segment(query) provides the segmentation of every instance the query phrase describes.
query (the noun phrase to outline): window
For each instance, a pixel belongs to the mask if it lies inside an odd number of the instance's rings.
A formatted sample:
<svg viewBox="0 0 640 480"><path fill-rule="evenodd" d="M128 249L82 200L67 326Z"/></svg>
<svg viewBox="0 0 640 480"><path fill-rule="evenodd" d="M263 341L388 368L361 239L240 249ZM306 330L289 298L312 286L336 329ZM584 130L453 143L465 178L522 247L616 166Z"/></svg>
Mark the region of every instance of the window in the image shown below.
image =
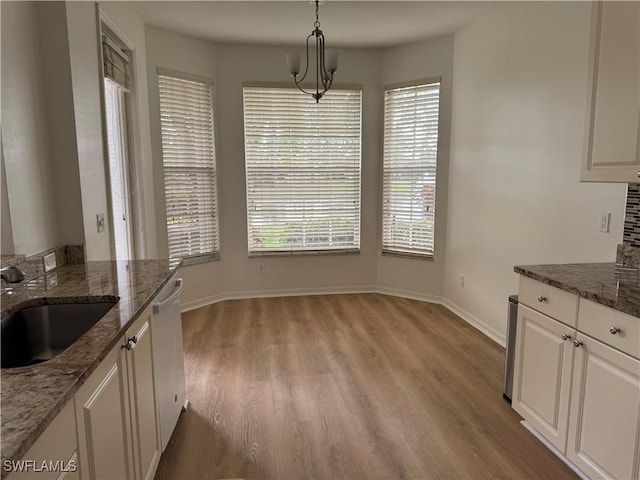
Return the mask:
<svg viewBox="0 0 640 480"><path fill-rule="evenodd" d="M104 84L103 94L105 135L109 170L110 213L113 247L116 260L127 260L135 258L132 237L132 198L136 190L131 187L136 185L135 171L131 162L128 137L129 113L131 74L130 55L123 47L122 43L105 24L101 24L102 38L102 53Z"/></svg>
<svg viewBox="0 0 640 480"><path fill-rule="evenodd" d="M361 90L332 90L318 103L295 88L244 87L244 118L248 235L249 253L300 253L318 251L358 251L360 244L361 138Z"/></svg>
<svg viewBox="0 0 640 480"><path fill-rule="evenodd" d="M439 81L423 84L389 89L385 90L384 107L383 198L383 229L382 252L433 257L434 249L434 230L439 107Z"/></svg>
<svg viewBox="0 0 640 480"><path fill-rule="evenodd" d="M169 255L173 258L182 257L186 264L219 257L219 241L213 115L213 87L209 81L159 70L159 84L161 127Z"/></svg>

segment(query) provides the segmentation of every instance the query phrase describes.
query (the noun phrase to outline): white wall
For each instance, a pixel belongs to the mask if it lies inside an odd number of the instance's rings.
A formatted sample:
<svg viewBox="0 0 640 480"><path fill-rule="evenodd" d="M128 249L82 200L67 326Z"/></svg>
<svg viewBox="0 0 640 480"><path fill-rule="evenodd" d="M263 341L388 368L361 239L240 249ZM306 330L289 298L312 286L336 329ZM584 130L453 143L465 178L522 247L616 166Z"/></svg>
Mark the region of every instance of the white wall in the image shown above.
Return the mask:
<svg viewBox="0 0 640 480"><path fill-rule="evenodd" d="M13 255L15 252L13 240L13 235L7 188L6 173L4 163L4 155L1 134L0 136L0 187L1 191L0 204L1 209L0 216L1 223L0 232L1 236L0 247L1 245L0 251L4 255Z"/></svg>
<svg viewBox="0 0 640 480"><path fill-rule="evenodd" d="M15 252L30 255L55 246L59 240L56 218L54 190L51 174L49 154L49 134L46 119L47 115L38 21L37 3L2 1L1 7L2 116L2 129L4 156L7 179L7 190L12 220L13 237Z"/></svg>
<svg viewBox="0 0 640 480"><path fill-rule="evenodd" d="M336 83L363 84L362 215L361 253L357 255L337 255L247 258L247 241L243 130L242 81L291 83L285 59L286 47L215 45L156 28L147 27L147 50L150 85L149 94L155 167L161 171L161 154L158 112L157 80L153 80L157 66L214 78L218 180L220 209L221 261L182 268L186 286L183 301L188 304L202 302L220 295L270 294L315 291L336 291L370 289L376 283L377 231L379 204L377 187L379 160L380 68L381 54L379 50L343 50ZM259 263L265 264L265 274L258 274ZM166 236L165 229L158 227L158 235ZM159 227L165 218L157 218Z"/></svg>
<svg viewBox="0 0 640 480"><path fill-rule="evenodd" d="M380 255L378 259L377 285L383 290L409 292L422 298L433 297L437 299L443 295L446 248L449 147L451 116L451 104L453 73L453 54L454 36L450 35L431 40L383 50L382 75L382 84L386 85L441 77L439 133L436 197L436 214L434 248L435 252L433 260L423 260ZM383 130L383 120L381 112L380 123L381 138ZM378 240L382 236L379 229ZM379 187L382 192L381 181Z"/></svg>
<svg viewBox="0 0 640 480"><path fill-rule="evenodd" d="M87 260L109 260L112 254L110 233L108 184L103 137L99 48L99 25L96 4L92 2L2 2L2 38L4 144L9 200L12 212L15 253L31 254L62 244L85 244ZM132 110L136 133L134 158L140 167L137 178L142 180L135 190L140 199L137 236L140 250L147 258L157 256L153 194L153 182L148 114L144 27L132 5L127 3L112 3L104 7L118 28L133 40L137 101ZM98 234L96 220L97 213L104 214L106 223L104 232Z"/></svg>
<svg viewBox="0 0 640 480"><path fill-rule="evenodd" d="M91 2L67 2L66 6L73 95L73 109L74 113L83 210L83 220L85 239L85 252L87 260L110 260L112 256L109 217L109 207L103 139L100 84L99 46L96 5ZM97 232L96 214L104 214L105 228L102 233Z"/></svg>
<svg viewBox="0 0 640 480"><path fill-rule="evenodd" d="M498 339L505 333L507 294L517 293L517 275L512 271L515 264L557 263L614 261L616 248L621 238L625 197L625 184L579 184L580 164L583 144L590 9L586 3L540 3L500 4L459 31L455 36L452 128L444 294L451 307L482 324ZM597 232L599 212L612 212L610 234ZM461 273L465 276L465 288L458 286Z"/></svg>
<svg viewBox="0 0 640 480"><path fill-rule="evenodd" d="M71 74L69 44L66 16L66 8L64 2L54 2L38 2L39 19L42 53L42 62L47 111L47 115L40 120L47 123L50 141L49 150L55 195L55 203L58 231L58 244L79 245L85 244L80 174L78 158Z"/></svg>
<svg viewBox="0 0 640 480"><path fill-rule="evenodd" d="M87 260L108 260L112 258L112 249L109 217L110 209L108 172L103 139L103 122L101 100L101 79L99 48L100 28L96 4L92 2L69 2L65 4L71 91L70 99L61 106L65 113L71 113L74 123L76 144L70 147L69 142L63 143L76 158L81 194L81 211ZM137 201L134 207L136 214L134 221L137 228L134 234L137 256L145 258L155 258L157 254L153 190L153 178L148 115L145 43L144 26L131 4L116 2L100 4L116 30L129 40L133 51L134 95L135 101L131 110L133 129L136 135L131 141L136 184L132 186ZM105 216L105 231L97 232L96 215L101 213ZM69 204L62 197L65 191L60 194L62 209Z"/></svg>

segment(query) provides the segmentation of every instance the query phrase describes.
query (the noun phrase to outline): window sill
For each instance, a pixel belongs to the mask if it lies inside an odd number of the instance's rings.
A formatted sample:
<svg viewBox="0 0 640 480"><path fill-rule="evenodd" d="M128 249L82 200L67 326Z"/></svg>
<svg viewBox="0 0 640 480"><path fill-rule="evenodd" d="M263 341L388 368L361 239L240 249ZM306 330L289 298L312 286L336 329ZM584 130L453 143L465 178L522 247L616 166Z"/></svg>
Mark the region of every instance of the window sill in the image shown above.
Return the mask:
<svg viewBox="0 0 640 480"><path fill-rule="evenodd" d="M308 256L346 255L360 254L360 249L339 249L334 250L308 250L286 251L269 251L249 252L249 258L260 257L285 257Z"/></svg>
<svg viewBox="0 0 640 480"><path fill-rule="evenodd" d="M386 256L408 258L420 260L434 261L435 259L433 254L422 254L406 252L383 250L380 255Z"/></svg>

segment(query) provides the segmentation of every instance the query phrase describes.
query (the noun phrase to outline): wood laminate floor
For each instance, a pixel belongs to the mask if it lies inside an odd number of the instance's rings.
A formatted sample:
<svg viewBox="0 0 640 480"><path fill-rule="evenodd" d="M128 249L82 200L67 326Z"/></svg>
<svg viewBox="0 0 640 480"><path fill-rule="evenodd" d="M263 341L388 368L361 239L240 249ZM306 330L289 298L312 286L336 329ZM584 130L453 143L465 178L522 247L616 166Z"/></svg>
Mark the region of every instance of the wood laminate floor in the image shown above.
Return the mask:
<svg viewBox="0 0 640 480"><path fill-rule="evenodd" d="M183 315L188 410L183 413L157 470L156 479L335 479L546 478L551 479L576 478L571 471L519 424L520 418L501 397L505 350L441 306L378 294L355 294L224 301Z"/></svg>

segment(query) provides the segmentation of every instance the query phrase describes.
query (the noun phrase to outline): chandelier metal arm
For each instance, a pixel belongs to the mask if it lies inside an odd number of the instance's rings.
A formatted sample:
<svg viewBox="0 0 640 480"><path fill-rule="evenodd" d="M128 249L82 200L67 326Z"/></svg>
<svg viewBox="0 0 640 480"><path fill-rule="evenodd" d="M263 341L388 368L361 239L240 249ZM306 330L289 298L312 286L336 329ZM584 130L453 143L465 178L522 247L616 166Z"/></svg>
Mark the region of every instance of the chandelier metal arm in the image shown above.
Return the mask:
<svg viewBox="0 0 640 480"><path fill-rule="evenodd" d="M314 23L314 29L306 40L306 57L305 70L301 77L298 73L292 72L294 82L299 90L304 93L313 96L317 103L332 86L335 68L327 72L325 61L325 37L320 29L319 14L319 1L316 0L316 20ZM315 37L315 56L316 78L316 89L315 93L306 91L301 86L305 79L309 71L309 65L310 61L309 54L309 42L311 37ZM322 91L320 87L322 84Z"/></svg>
<svg viewBox="0 0 640 480"><path fill-rule="evenodd" d="M296 85L300 91L306 94L312 94L312 92L308 92L304 90L301 86L302 83L305 79L307 75L309 66L309 39L313 36L313 32L306 38L306 54L305 71L299 79L299 74L293 74L294 80Z"/></svg>

